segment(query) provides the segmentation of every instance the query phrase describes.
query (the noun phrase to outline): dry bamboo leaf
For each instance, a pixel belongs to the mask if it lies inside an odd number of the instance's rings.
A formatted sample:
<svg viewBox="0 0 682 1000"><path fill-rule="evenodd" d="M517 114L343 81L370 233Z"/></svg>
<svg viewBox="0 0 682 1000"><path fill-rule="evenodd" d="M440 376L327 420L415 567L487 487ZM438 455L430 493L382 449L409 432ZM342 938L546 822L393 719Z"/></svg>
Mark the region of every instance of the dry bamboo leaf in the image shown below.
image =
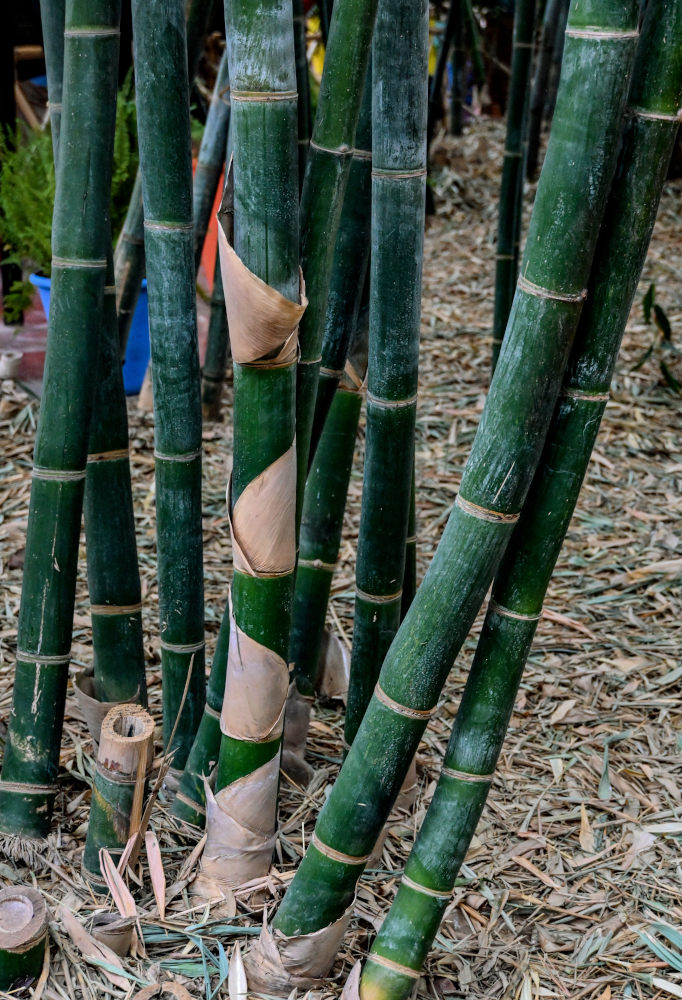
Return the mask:
<svg viewBox="0 0 682 1000"><path fill-rule="evenodd" d="M99 854L101 870L114 902L123 917L137 917L137 908L133 897L118 871L108 850L101 848Z"/></svg>
<svg viewBox="0 0 682 1000"><path fill-rule="evenodd" d="M83 955L86 960L97 959L123 970L123 965L117 955L111 949L97 941L89 934L72 913L62 906L58 911L59 917L67 933L74 944ZM96 964L111 983L121 989L127 991L131 982L124 976L119 976L98 964Z"/></svg>
<svg viewBox="0 0 682 1000"><path fill-rule="evenodd" d="M145 843L151 882L161 921L165 919L166 893L166 881L159 843L155 833L149 830L145 833Z"/></svg>
<svg viewBox="0 0 682 1000"><path fill-rule="evenodd" d="M593 830L592 830L584 803L581 803L581 820L579 840L581 848L588 854L594 854L595 850L595 839Z"/></svg>

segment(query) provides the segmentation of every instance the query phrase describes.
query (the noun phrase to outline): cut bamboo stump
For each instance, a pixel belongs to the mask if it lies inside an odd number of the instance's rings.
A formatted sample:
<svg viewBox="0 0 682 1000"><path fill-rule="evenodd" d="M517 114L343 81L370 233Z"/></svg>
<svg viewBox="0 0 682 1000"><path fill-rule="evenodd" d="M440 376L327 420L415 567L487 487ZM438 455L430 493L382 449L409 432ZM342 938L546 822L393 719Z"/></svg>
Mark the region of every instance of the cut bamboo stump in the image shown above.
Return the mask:
<svg viewBox="0 0 682 1000"><path fill-rule="evenodd" d="M47 939L48 913L45 902L39 891L31 887L11 887L0 890L0 991L7 991L20 981L34 980L39 977L43 967Z"/></svg>
<svg viewBox="0 0 682 1000"><path fill-rule="evenodd" d="M140 706L128 704L117 706L110 711L102 723L86 844L83 857L83 873L96 890L105 886L100 867L100 849L105 848L115 854L122 851L132 833L139 828L146 777L153 758L154 723L150 715Z"/></svg>

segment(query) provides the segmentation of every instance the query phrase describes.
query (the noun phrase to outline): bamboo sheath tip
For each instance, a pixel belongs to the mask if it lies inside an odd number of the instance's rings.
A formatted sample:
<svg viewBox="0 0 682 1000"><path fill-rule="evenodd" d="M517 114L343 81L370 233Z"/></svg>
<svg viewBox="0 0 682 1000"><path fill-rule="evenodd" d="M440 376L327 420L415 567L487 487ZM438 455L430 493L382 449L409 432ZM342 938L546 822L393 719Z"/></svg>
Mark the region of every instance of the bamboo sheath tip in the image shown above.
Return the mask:
<svg viewBox="0 0 682 1000"><path fill-rule="evenodd" d="M145 771L151 766L153 755L154 722L148 712L140 706L132 704L116 705L109 711L102 724L98 754L98 765L104 770L121 778L134 778L142 767Z"/></svg>
<svg viewBox="0 0 682 1000"><path fill-rule="evenodd" d="M22 952L35 945L46 934L48 918L47 906L41 893L33 887L23 887L15 888L9 887L0 891L0 949L6 951Z"/></svg>

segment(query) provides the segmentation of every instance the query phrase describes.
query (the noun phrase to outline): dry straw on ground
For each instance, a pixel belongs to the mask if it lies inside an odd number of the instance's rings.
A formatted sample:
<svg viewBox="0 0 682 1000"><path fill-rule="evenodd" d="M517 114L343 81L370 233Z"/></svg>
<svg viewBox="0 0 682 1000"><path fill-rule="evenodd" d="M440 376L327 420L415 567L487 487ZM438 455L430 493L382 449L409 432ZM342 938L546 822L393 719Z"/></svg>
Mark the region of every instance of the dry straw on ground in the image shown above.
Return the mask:
<svg viewBox="0 0 682 1000"><path fill-rule="evenodd" d="M419 997L536 998L682 997L682 920L680 842L682 831L681 575L682 571L682 447L679 398L663 385L655 359L631 371L653 335L642 319L641 297L652 279L676 337L682 337L680 181L668 185L589 475L550 592L486 810L418 989ZM342 719L337 705L315 709L309 757L317 772L307 791L282 778L281 831L273 874L259 895L230 901L220 913L192 903L189 891L199 837L175 829L161 798L150 824L160 845L166 888L163 901L152 836L129 882L137 903L138 941L133 958L89 957L87 964L58 909L61 904L84 922L95 910L115 910L111 900L94 898L79 875L94 763L87 733L69 696L61 762L60 788L52 840L33 870L0 859L0 884L36 883L52 907L50 966L36 992L49 1000L131 996L147 984L172 981L176 997L207 996L224 979L235 942L245 947L263 918L258 898L276 898L290 878L312 832L315 816L340 765ZM427 230L417 451L419 561L422 574L441 535L479 417L488 380L497 198L503 125L480 120L460 140L441 140L433 179L439 214ZM5 381L0 402L0 555L4 584L0 614L0 739L9 713L36 405L17 387ZM420 793L413 815L401 817L388 834L380 868L364 874L354 917L328 996L336 996L352 962L363 955L393 896L402 866L429 800L476 638L476 627L458 660L418 755ZM204 508L207 629L211 654L226 599L231 554L224 492L230 453L230 428L220 425L205 428ZM152 711L161 720L155 569L152 422L131 406L131 440ZM348 642L351 635L353 568L361 485L360 465L353 474L341 564L334 587L329 620ZM91 663L91 643L86 588L82 571L75 618L73 672ZM157 875L155 895L148 859Z"/></svg>

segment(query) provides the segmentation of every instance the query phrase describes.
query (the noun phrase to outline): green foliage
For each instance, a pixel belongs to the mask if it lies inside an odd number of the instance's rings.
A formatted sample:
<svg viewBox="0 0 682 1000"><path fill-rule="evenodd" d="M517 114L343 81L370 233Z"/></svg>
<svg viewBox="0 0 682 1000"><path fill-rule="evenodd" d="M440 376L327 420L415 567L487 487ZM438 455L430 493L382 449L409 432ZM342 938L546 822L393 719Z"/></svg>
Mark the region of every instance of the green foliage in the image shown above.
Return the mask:
<svg viewBox="0 0 682 1000"><path fill-rule="evenodd" d="M656 302L655 283L651 283L642 301L642 305L645 323L654 325L655 331L652 342L633 367L632 371L639 370L652 356L657 360L663 378L667 386L678 395L682 395L682 385L670 368L670 357L678 356L679 352L672 341L672 332L669 320L663 308Z"/></svg>
<svg viewBox="0 0 682 1000"><path fill-rule="evenodd" d="M31 132L23 139L21 130L17 129L16 138L0 133L0 240L11 261L20 265L24 271L51 276L51 237L55 184L51 134L49 129ZM138 165L137 136L134 89L130 73L118 95L113 165L111 214L114 243L124 221ZM29 282L15 282L4 301L4 310L7 321L12 322L32 301L33 289Z"/></svg>

